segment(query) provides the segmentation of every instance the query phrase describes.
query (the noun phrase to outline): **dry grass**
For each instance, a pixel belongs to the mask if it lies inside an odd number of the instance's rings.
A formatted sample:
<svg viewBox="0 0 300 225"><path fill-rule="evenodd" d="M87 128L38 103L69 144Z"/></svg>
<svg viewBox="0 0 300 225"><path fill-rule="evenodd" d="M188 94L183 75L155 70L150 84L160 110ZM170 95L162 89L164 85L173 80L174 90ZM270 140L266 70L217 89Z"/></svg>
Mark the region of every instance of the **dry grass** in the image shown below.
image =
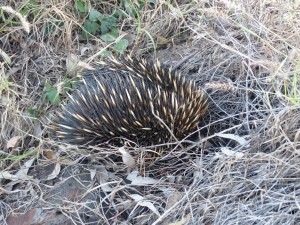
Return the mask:
<svg viewBox="0 0 300 225"><path fill-rule="evenodd" d="M30 1L3 1L5 20L0 19L0 172L0 220L3 225L10 214L27 212L31 208L58 211L75 224L84 224L98 220L100 224L294 224L300 223L300 80L299 72L300 58L300 5L291 1L257 1L253 0L233 1L174 1L170 4L165 1L158 0L155 8L149 5L139 11L139 17L127 15L118 25L122 35L129 39L129 52L135 55L156 56L166 63L175 65L184 57L195 54L178 66L182 73L192 77L207 91L210 101L209 112L199 130L202 135L193 145L201 150L182 149L180 145L156 159L150 159L145 156L148 149L126 146L121 149L113 147L91 146L88 150L53 142L47 135L47 120L52 112L60 110L45 99L45 82L51 83L63 96L62 85L66 77L74 79L79 68L71 70L73 63L78 59L82 65L98 62L100 53L112 48L95 35L88 43L80 38L83 20L75 9L73 1L39 1L32 14L26 19L11 11L19 9ZM95 8L104 13L111 13L113 8L119 5L117 1L101 1ZM45 27L50 23L55 24L51 33L45 33ZM29 108L35 108L36 120L30 119ZM73 190L79 190L73 196L67 196ZM27 35L28 27L26 20L30 23L30 31Z"/></svg>

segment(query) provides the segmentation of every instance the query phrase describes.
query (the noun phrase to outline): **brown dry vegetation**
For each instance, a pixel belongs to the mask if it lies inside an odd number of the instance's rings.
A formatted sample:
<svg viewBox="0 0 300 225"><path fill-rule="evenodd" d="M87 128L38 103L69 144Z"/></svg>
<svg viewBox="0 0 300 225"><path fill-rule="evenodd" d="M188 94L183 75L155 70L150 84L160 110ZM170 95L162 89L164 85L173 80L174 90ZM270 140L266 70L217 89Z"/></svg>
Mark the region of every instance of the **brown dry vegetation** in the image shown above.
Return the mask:
<svg viewBox="0 0 300 225"><path fill-rule="evenodd" d="M23 213L29 217L34 214L31 224L39 223L52 224L272 224L300 224L300 218L300 55L300 6L298 1L227 0L169 1L157 0L155 6L148 4L140 10L138 18L128 15L118 22L119 35L129 40L127 52L137 56L155 56L165 63L178 66L182 73L194 78L208 93L210 104L209 110L200 127L201 138L192 145L201 146L200 150L186 150L179 146L155 159L146 158L144 153L148 149L126 146L122 149L101 146L84 149L55 142L47 134L48 118L61 107L51 104L45 97L46 83L51 84L61 95L62 101L66 96L62 89L65 78L76 79L77 72L100 60L101 53L112 48L113 44L108 44L96 35L88 41L82 40L81 31L85 18L80 17L75 7L75 1L61 0L40 1L32 14L24 21L7 8L2 9L0 21L0 161L0 224L14 224L14 220ZM120 5L117 0L105 1L88 1L90 6L105 14L109 14ZM30 1L20 0L16 1L4 0L0 5L18 11ZM54 25L51 33L44 31L49 23ZM35 113L35 119L31 119L29 111ZM130 1L137 7L138 1Z"/></svg>

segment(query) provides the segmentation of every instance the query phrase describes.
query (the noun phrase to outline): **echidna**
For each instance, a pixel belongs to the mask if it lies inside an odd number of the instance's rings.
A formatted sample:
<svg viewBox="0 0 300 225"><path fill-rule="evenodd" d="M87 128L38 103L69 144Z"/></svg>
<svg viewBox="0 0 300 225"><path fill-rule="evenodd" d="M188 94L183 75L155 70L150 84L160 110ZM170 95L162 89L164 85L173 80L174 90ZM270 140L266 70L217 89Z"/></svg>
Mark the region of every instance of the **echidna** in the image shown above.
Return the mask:
<svg viewBox="0 0 300 225"><path fill-rule="evenodd" d="M135 142L142 146L155 145L180 140L188 135L196 129L198 124L206 110L207 106L207 99L204 92L196 86L195 82L186 78L177 72L173 71L171 67L164 66L158 61L139 60L126 56L118 60L114 58L110 58L108 62L103 63L103 67L92 73L84 75L82 81L77 90L70 96L66 105L56 119L52 126L55 136L61 140L73 144L81 145L88 144L94 145L111 140L127 139Z"/></svg>

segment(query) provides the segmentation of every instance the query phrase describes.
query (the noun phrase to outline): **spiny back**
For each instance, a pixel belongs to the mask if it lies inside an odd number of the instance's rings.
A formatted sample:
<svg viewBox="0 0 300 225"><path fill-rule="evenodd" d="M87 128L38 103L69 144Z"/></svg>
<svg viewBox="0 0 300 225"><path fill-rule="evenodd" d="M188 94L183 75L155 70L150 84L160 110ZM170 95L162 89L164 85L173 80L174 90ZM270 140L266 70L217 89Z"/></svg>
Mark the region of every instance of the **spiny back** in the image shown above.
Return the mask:
<svg viewBox="0 0 300 225"><path fill-rule="evenodd" d="M168 67L162 66L159 61L153 62L147 61L143 59L139 61L128 57L124 57L120 60L112 58L106 62L104 67L99 69L95 72L83 76L82 82L79 87L73 94L64 108L62 113L58 116L51 127L57 137L72 144L96 144L115 139L122 138L128 139L136 142L141 145L147 145L158 144L181 139L194 131L206 110L207 106L207 100L203 91L196 87L195 82L186 78Z"/></svg>

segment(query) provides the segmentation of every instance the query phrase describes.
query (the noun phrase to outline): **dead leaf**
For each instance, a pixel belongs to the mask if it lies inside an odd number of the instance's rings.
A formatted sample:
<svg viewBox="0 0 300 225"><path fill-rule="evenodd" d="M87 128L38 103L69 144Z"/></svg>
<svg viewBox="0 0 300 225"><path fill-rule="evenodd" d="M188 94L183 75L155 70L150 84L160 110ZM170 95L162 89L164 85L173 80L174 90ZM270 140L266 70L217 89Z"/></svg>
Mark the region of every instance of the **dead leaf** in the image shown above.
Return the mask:
<svg viewBox="0 0 300 225"><path fill-rule="evenodd" d="M160 181L153 178L148 177L144 177L138 176L138 171L133 171L125 178L129 180L130 180L132 185L144 185L155 184L159 182Z"/></svg>
<svg viewBox="0 0 300 225"><path fill-rule="evenodd" d="M170 209L172 206L182 198L181 193L176 190L175 190L168 196L168 200L166 206L166 210Z"/></svg>
<svg viewBox="0 0 300 225"><path fill-rule="evenodd" d="M153 212L154 212L159 218L160 214L156 208L153 204L152 202L148 201L144 200L146 201L139 201L137 204L141 206L147 207L148 208Z"/></svg>
<svg viewBox="0 0 300 225"><path fill-rule="evenodd" d="M87 63L79 60L77 55L73 54L69 54L67 57L66 62L66 66L69 72L75 76L76 72L80 69L93 70L95 69Z"/></svg>
<svg viewBox="0 0 300 225"><path fill-rule="evenodd" d="M13 67L8 71L6 75L8 76L6 77L10 77L10 76L15 74L20 70L23 68L20 66L17 67Z"/></svg>
<svg viewBox="0 0 300 225"><path fill-rule="evenodd" d="M122 159L124 164L129 168L133 168L135 165L135 161L134 159L127 150L123 147L119 148L118 150L122 155Z"/></svg>
<svg viewBox="0 0 300 225"><path fill-rule="evenodd" d="M47 159L52 160L56 160L57 158L57 157L56 153L51 150L52 149L46 149L48 150L44 150L44 154Z"/></svg>
<svg viewBox="0 0 300 225"><path fill-rule="evenodd" d="M123 39L126 39L128 42L128 46L132 45L136 39L136 34L132 34L126 33L124 31L125 35Z"/></svg>
<svg viewBox="0 0 300 225"><path fill-rule="evenodd" d="M227 156L234 157L238 159L242 158L244 155L244 153L240 152L233 151L231 150L227 147L222 147L221 150L221 152Z"/></svg>
<svg viewBox="0 0 300 225"><path fill-rule="evenodd" d="M95 176L97 171L94 169L89 169L90 173L91 180L93 180Z"/></svg>
<svg viewBox="0 0 300 225"><path fill-rule="evenodd" d="M41 122L39 120L35 120L34 123L34 136L38 138L41 138L42 136L43 131Z"/></svg>
<svg viewBox="0 0 300 225"><path fill-rule="evenodd" d="M147 200L145 200L143 196L136 194L131 194L133 195L128 195L137 202L137 204L134 208L131 213L138 207L136 206L141 206L146 207L148 208L158 216L160 217L160 214L156 208L151 201Z"/></svg>
<svg viewBox="0 0 300 225"><path fill-rule="evenodd" d="M142 196L137 194L133 194L129 196L137 202L142 200L145 198Z"/></svg>
<svg viewBox="0 0 300 225"><path fill-rule="evenodd" d="M66 60L66 67L70 74L75 75L77 70L76 70L79 59L78 59L77 55L73 54L68 54Z"/></svg>
<svg viewBox="0 0 300 225"><path fill-rule="evenodd" d="M13 137L8 141L6 147L8 148L6 149L11 148L17 147L20 141L21 137L22 136L15 136Z"/></svg>
<svg viewBox="0 0 300 225"><path fill-rule="evenodd" d="M244 146L248 147L249 145L249 141L246 141L246 139L237 135L232 134L218 133L217 132L216 136L225 138L233 140L237 142L242 146Z"/></svg>
<svg viewBox="0 0 300 225"><path fill-rule="evenodd" d="M77 66L81 68L80 69L95 70L95 68L91 66L87 63L82 61L78 61L78 62Z"/></svg>
<svg viewBox="0 0 300 225"><path fill-rule="evenodd" d="M51 180L57 177L58 173L59 174L61 170L61 165L58 163L56 163L56 164L53 171L52 172L52 173L47 176L45 180Z"/></svg>
<svg viewBox="0 0 300 225"><path fill-rule="evenodd" d="M171 41L166 38L162 36L157 35L157 44L162 45L166 44L170 42Z"/></svg>
<svg viewBox="0 0 300 225"><path fill-rule="evenodd" d="M27 176L29 169L33 163L35 159L36 158L32 158L25 162L24 164L16 174L12 174L7 171L4 171L0 173L0 178L11 180L29 180L30 178L31 177Z"/></svg>
<svg viewBox="0 0 300 225"><path fill-rule="evenodd" d="M183 225L187 224L190 219L190 214L189 214L181 220L174 223L170 223L169 225Z"/></svg>
<svg viewBox="0 0 300 225"><path fill-rule="evenodd" d="M101 189L105 192L111 192L113 190L111 186L108 183L108 179L109 177L108 172L104 166L100 167L99 171L97 171L96 175L101 185Z"/></svg>
<svg viewBox="0 0 300 225"><path fill-rule="evenodd" d="M86 47L82 47L80 51L81 56L84 55L86 54L84 53L92 48L93 47L89 47L85 46Z"/></svg>

